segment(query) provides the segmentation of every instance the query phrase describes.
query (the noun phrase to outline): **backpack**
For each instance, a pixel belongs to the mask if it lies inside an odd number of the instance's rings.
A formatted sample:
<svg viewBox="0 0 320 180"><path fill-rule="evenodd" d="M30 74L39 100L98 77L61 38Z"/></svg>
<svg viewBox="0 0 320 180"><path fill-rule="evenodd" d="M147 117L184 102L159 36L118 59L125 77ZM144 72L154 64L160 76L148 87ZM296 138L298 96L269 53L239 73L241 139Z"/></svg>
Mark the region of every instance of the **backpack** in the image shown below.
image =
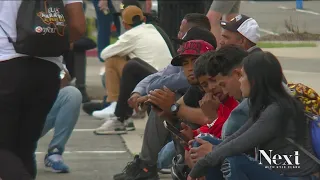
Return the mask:
<svg viewBox="0 0 320 180"><path fill-rule="evenodd" d="M305 111L311 113L315 115L320 115L320 97L316 91L309 87L301 83L289 83L288 86L292 93L295 98L296 98L303 104L304 108Z"/></svg>
<svg viewBox="0 0 320 180"><path fill-rule="evenodd" d="M22 0L17 16L16 24L17 36L15 43L13 40L5 30L2 26L0 26L7 36L10 43L12 43L16 52L22 54L39 57L57 57L62 55L69 50L70 45L69 40L69 33L67 25L64 4L62 0Z"/></svg>
<svg viewBox="0 0 320 180"><path fill-rule="evenodd" d="M301 146L297 144L291 139L286 139L289 141L293 144L295 145L301 150L320 165L320 97L317 92L313 89L301 83L289 83L288 86L291 91L293 96L296 98L303 104L305 113L310 131L310 135L314 152L316 156L314 156L306 150Z"/></svg>

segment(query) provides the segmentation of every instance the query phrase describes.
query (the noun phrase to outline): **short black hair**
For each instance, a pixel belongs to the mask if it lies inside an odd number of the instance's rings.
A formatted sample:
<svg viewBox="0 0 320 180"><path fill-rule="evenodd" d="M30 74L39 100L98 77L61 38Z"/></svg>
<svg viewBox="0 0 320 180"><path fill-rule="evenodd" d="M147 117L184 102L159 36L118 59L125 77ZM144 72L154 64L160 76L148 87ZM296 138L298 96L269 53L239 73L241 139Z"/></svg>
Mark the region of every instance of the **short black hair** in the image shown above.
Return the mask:
<svg viewBox="0 0 320 180"><path fill-rule="evenodd" d="M206 29L210 31L211 31L211 27L210 22L207 16L203 14L197 13L188 13L190 14L186 14L184 18L188 23L198 27L201 27Z"/></svg>
<svg viewBox="0 0 320 180"><path fill-rule="evenodd" d="M212 76L216 76L220 73L224 76L228 75L233 69L241 65L242 65L243 60L247 55L248 57L248 52L244 49L241 47L237 45L226 45L217 50L215 54L214 58L211 58L208 63L207 70L208 75Z"/></svg>
<svg viewBox="0 0 320 180"><path fill-rule="evenodd" d="M202 76L207 75L207 68L209 60L211 60L215 55L215 51L209 51L205 53L198 57L194 65L194 74L197 79Z"/></svg>
<svg viewBox="0 0 320 180"><path fill-rule="evenodd" d="M140 16L137 15L133 17L132 18L133 25L132 23L130 26L135 27L142 24L144 22L142 21Z"/></svg>

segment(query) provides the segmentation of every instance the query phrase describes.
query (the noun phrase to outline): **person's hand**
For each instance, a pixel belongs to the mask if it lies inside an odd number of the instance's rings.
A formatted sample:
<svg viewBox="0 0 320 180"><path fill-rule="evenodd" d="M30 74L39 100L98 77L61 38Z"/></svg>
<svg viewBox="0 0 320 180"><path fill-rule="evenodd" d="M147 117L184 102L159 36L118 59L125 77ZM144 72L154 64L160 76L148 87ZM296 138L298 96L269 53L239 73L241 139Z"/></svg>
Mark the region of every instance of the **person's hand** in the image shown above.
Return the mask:
<svg viewBox="0 0 320 180"><path fill-rule="evenodd" d="M98 4L98 8L99 7L101 11L108 10L109 9L108 6L108 0L99 0Z"/></svg>
<svg viewBox="0 0 320 180"><path fill-rule="evenodd" d="M189 139L187 140L192 140L193 138L193 132L192 128L187 125L186 124L182 122L181 125L181 129L183 130L179 131L185 136Z"/></svg>
<svg viewBox="0 0 320 180"><path fill-rule="evenodd" d="M212 151L213 145L209 142L199 138L194 139L199 143L201 144L201 146L192 148L190 150L191 155L190 156L194 164L195 163L199 160L199 159L204 157L206 155Z"/></svg>
<svg viewBox="0 0 320 180"><path fill-rule="evenodd" d="M167 113L171 113L171 106L176 102L175 93L171 91L171 90L166 87L164 87L162 91L162 89L157 89L153 91L150 91L149 95L148 96L148 101L159 107L161 110Z"/></svg>
<svg viewBox="0 0 320 180"><path fill-rule="evenodd" d="M136 112L139 112L139 107L138 109L139 104L137 104L138 97L139 98L142 96L138 93L133 93L130 98L129 98L127 102L128 102L129 106L134 109L135 109Z"/></svg>
<svg viewBox="0 0 320 180"><path fill-rule="evenodd" d="M206 93L203 98L199 101L200 108L201 108L205 116L207 116L209 118L214 118L214 120L217 116L217 109L218 109L220 104L220 100L215 96L211 93Z"/></svg>
<svg viewBox="0 0 320 180"><path fill-rule="evenodd" d="M185 151L185 162L188 166L188 167L192 169L194 165L194 164L190 156L190 152L186 150Z"/></svg>

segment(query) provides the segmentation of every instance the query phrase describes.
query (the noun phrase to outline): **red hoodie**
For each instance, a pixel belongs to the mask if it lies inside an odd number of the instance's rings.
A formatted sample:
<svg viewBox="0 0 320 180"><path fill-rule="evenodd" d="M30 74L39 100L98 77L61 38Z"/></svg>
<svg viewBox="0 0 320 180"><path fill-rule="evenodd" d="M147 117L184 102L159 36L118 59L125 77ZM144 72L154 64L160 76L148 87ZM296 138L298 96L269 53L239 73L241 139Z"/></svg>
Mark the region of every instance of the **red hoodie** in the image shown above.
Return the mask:
<svg viewBox="0 0 320 180"><path fill-rule="evenodd" d="M222 103L220 105L217 111L217 119L215 120L210 124L204 125L199 128L198 129L193 131L195 137L201 133L208 133L213 135L218 138L221 138L221 134L223 125L228 118L232 110L237 106L238 106L238 102L233 98L231 97L227 97L227 99Z"/></svg>

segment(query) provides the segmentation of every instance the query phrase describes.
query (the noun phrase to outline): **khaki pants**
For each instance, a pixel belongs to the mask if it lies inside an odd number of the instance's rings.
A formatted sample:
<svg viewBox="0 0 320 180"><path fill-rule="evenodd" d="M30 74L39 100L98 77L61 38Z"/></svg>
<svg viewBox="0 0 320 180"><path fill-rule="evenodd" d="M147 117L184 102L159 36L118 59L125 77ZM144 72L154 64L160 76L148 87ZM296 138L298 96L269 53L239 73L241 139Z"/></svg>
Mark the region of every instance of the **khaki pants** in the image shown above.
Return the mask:
<svg viewBox="0 0 320 180"><path fill-rule="evenodd" d="M122 75L122 73L123 69L127 62L126 57L115 56L107 59L106 58L105 65L105 81L107 92L106 92L108 96L107 98L107 102L114 102L118 101L119 94L120 90L120 82Z"/></svg>

